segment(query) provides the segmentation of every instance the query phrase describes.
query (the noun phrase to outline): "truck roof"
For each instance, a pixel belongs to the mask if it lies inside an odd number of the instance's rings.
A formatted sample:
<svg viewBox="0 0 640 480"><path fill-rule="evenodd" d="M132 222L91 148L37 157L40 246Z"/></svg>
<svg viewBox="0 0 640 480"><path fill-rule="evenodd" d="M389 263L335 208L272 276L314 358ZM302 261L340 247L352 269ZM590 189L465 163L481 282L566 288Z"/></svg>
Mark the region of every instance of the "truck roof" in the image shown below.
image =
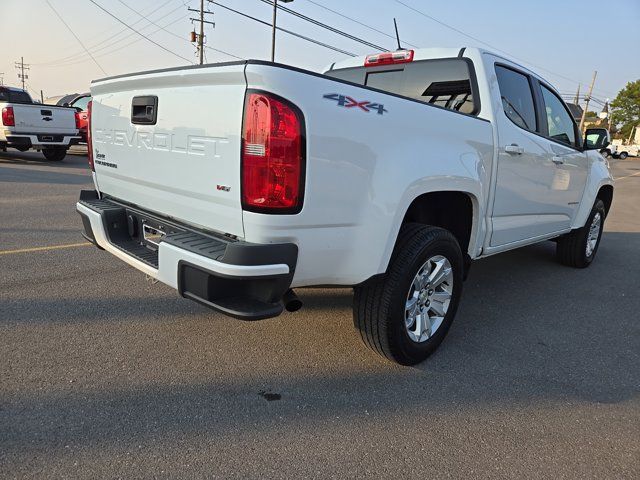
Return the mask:
<svg viewBox="0 0 640 480"><path fill-rule="evenodd" d="M553 85L538 73L527 68L512 59L489 50L475 47L432 47L428 48L420 48L412 49L414 53L413 61L427 60L431 59L460 57L469 56L464 53L474 52L480 56L485 54L497 57L517 66L522 70L542 80L551 85ZM365 59L369 55L360 55L362 56L351 57L334 63L324 70L324 72L331 70L359 67L364 66ZM373 52L370 54L381 53L379 52Z"/></svg>
<svg viewBox="0 0 640 480"><path fill-rule="evenodd" d="M413 61L437 58L450 58L459 56L463 48L448 47L450 48L427 48L413 49L414 53ZM368 55L360 55L362 56L350 57L334 63L324 71L330 70L347 68L362 67ZM379 53L381 52L371 52L371 54Z"/></svg>
<svg viewBox="0 0 640 480"><path fill-rule="evenodd" d="M24 90L16 87L6 86L8 85L4 85L0 86L0 91L4 91L21 92L27 92Z"/></svg>

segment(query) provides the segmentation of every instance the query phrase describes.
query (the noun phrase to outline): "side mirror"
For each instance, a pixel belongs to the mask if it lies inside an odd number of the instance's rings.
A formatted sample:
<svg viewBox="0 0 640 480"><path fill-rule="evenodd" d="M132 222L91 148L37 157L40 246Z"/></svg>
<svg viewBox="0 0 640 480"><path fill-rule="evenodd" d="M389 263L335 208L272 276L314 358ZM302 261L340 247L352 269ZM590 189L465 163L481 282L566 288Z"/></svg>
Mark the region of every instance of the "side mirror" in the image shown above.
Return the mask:
<svg viewBox="0 0 640 480"><path fill-rule="evenodd" d="M585 133L585 138L583 146L583 150L601 150L606 148L610 143L610 134L608 130L604 128L588 128Z"/></svg>

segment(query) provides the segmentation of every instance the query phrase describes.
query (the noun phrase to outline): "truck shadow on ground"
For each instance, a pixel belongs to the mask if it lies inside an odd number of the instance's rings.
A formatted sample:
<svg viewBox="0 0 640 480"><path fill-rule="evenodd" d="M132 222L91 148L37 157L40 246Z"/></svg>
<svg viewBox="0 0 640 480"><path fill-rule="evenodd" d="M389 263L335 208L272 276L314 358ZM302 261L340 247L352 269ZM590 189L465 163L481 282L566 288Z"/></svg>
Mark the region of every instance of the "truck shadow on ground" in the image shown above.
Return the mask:
<svg viewBox="0 0 640 480"><path fill-rule="evenodd" d="M77 169L79 167L86 169L88 174L88 160L85 152L69 151L63 161L49 161L39 152L32 151L22 152L10 150L6 152L0 151L0 166L21 165L27 165L40 166Z"/></svg>
<svg viewBox="0 0 640 480"><path fill-rule="evenodd" d="M40 172L36 175L30 170L15 168L9 168L3 165L0 171L1 173L0 182L5 183L59 185L89 185L91 181L91 177L87 174L81 173L68 173L52 171L48 171L44 173Z"/></svg>
<svg viewBox="0 0 640 480"><path fill-rule="evenodd" d="M72 387L28 394L1 394L2 449L7 455L98 445L114 441L133 446L148 440L203 433L225 438L240 434L252 435L301 425L323 427L327 421L397 413L399 408L416 419L427 418L431 412L448 412L483 407L500 409L520 405L583 403L613 404L638 398L640 377L637 287L640 273L637 257L628 254L640 250L640 233L606 233L596 262L589 269L577 270L561 266L554 261L554 244L548 242L477 262L473 267L456 320L441 348L427 362L412 368L398 367L367 353L351 330L351 290L300 290L300 296L310 314L300 321L288 313L272 322L269 333L283 338L268 340L259 325L225 323L231 337L210 338L207 342L219 342L219 348L241 332L258 331L257 337L248 333L244 348L242 336L227 359L218 353L208 359L225 367L225 362L255 365L260 374L210 375L208 382L136 383L117 382L107 388ZM278 357L284 339L289 359L298 358L297 366L263 367L263 358ZM139 308L132 300L113 303L108 313L119 318L135 315ZM182 311L176 302L158 300L153 308L171 307L169 314ZM318 351L311 350L300 340L311 335ZM172 369L172 364L158 359L154 369ZM263 342L258 349L248 347L260 337ZM213 313L212 320L227 322ZM183 314L194 311L184 306ZM84 315L91 310L85 304Z"/></svg>

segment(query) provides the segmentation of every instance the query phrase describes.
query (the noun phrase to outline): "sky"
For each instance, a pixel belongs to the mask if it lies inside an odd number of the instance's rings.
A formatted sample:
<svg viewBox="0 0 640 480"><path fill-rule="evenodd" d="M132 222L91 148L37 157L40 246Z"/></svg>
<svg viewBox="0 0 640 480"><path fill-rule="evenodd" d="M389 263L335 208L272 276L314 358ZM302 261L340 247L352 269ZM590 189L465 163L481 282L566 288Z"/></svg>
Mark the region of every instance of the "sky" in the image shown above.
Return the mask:
<svg viewBox="0 0 640 480"><path fill-rule="evenodd" d="M593 97L601 101L612 98L630 81L640 79L640 0L539 0L533 1L501 0L461 0L444 2L436 0L295 0L286 7L390 50L395 48L393 17L397 19L401 40L422 47L483 47L514 59L547 79L563 94L574 94L580 83L582 94L588 89L594 70L598 71ZM91 80L117 74L190 64L197 61L194 45L189 42L189 34L194 28L189 18L197 15L186 7L199 8L199 0L92 0L114 16L155 42L138 35L89 0L0 0L3 23L0 29L0 76L7 85L20 86L14 63L22 57L30 67L27 87L33 97L49 96L88 91ZM206 25L206 60L210 63L234 60L233 55L242 58L269 59L271 47L271 26L261 24L213 4L207 4L212 13L205 16L216 25ZM278 31L276 61L320 72L332 62L342 59L345 55ZM277 25L358 55L374 53L375 49L328 31L284 12L279 12ZM221 4L271 23L272 7L259 0L215 0ZM68 27L56 15L55 8Z"/></svg>

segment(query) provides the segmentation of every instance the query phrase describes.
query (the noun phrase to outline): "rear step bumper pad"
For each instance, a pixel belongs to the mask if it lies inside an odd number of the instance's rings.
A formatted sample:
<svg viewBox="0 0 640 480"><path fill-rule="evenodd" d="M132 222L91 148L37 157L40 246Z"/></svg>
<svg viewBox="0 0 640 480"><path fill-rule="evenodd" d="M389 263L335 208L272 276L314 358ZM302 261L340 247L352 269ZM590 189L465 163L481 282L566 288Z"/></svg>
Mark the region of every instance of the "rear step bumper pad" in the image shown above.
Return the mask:
<svg viewBox="0 0 640 480"><path fill-rule="evenodd" d="M157 252L141 244L139 240L130 236L127 230L127 218L132 218L163 222L147 212L106 199L98 199L95 191L82 191L80 199L76 206L84 225L84 238L153 278L174 288L184 297L231 316L247 320L256 320L278 316L283 310L282 297L291 285L297 260L298 250L296 244L254 244L198 232L182 225L167 223L176 228L159 242Z"/></svg>

